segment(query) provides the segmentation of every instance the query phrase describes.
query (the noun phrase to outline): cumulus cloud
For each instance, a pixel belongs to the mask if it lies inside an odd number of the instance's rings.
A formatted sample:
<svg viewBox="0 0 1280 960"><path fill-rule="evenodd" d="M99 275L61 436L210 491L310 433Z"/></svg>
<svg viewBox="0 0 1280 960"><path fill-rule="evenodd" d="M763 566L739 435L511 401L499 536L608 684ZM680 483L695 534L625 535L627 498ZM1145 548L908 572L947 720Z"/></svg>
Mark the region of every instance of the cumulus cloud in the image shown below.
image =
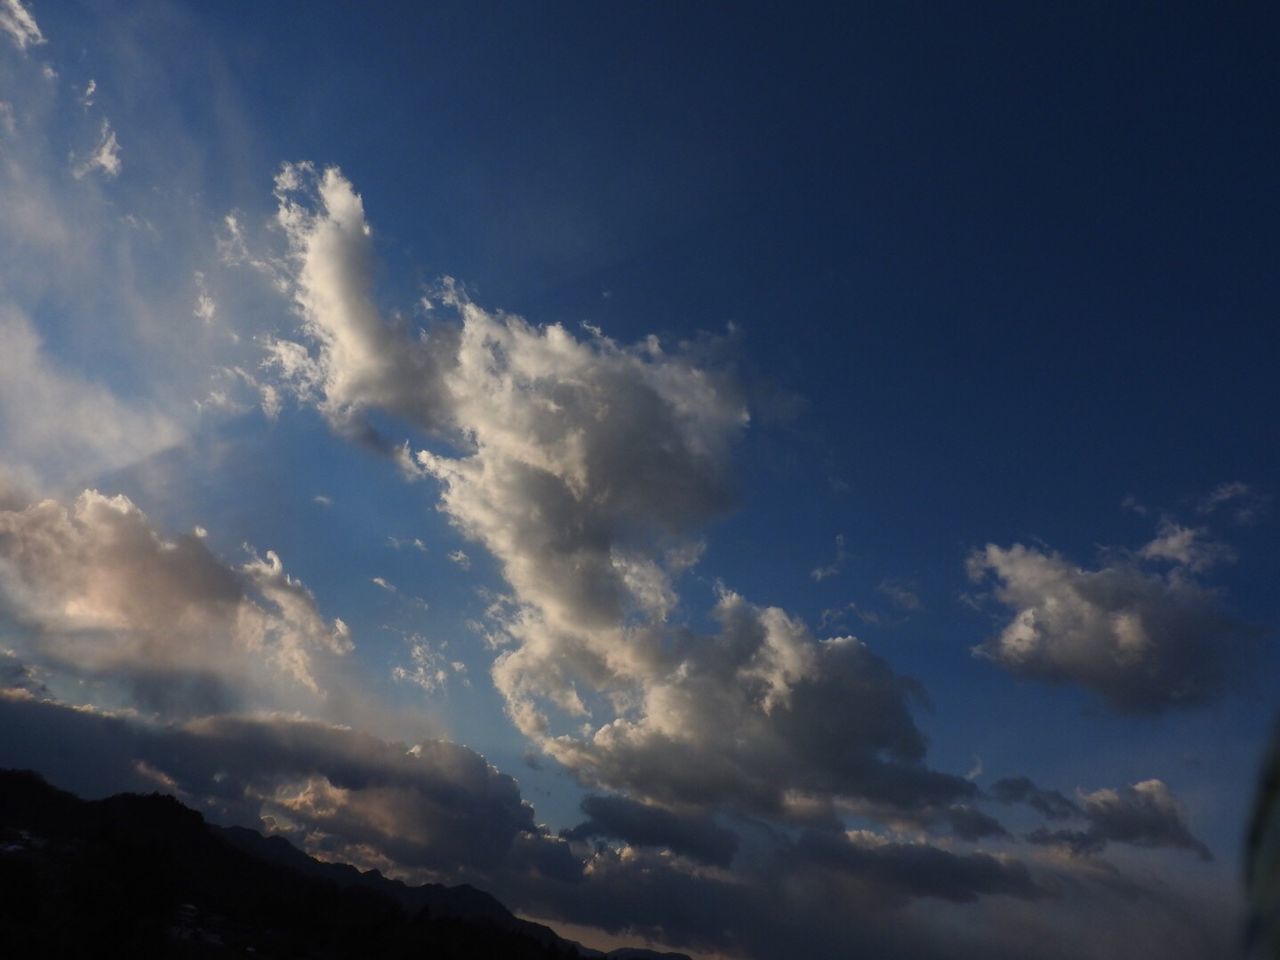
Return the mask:
<svg viewBox="0 0 1280 960"><path fill-rule="evenodd" d="M1197 532L1170 526L1139 555L1174 563L1172 570L1154 573L1123 555L1093 570L1076 567L1060 555L1016 544L1006 549L990 544L969 556L969 574L976 580L995 579L995 597L1015 614L999 634L974 649L976 654L1000 664L1016 676L1051 682L1072 682L1098 692L1116 710L1151 713L1202 703L1220 694L1249 629L1222 611L1217 594L1193 580L1192 573L1223 557L1221 548L1204 543Z"/></svg>
<svg viewBox="0 0 1280 960"><path fill-rule="evenodd" d="M29 47L43 44L45 39L36 21L31 13L20 0L0 0L0 31L6 33L19 50L25 50Z"/></svg>
<svg viewBox="0 0 1280 960"><path fill-rule="evenodd" d="M277 179L278 217L290 242L291 284L305 342L274 341L268 356L284 383L349 436L365 433L364 415L376 410L403 416L438 442L398 456L408 474L440 484L440 507L464 535L490 550L512 588L513 603L494 608L494 635L504 647L493 667L494 681L519 729L585 781L662 804L707 805L733 802L779 815L830 816L834 803L909 812L942 807L972 794L972 784L923 766L924 739L911 717L909 702L921 692L853 637L819 640L797 618L722 590L715 611L721 632L707 637L672 624L679 602L675 582L701 550L700 527L732 501L728 454L748 420L740 389L692 346L669 350L652 336L635 345L620 345L592 327L580 338L560 326L535 327L517 316L483 310L447 281L436 298L457 315L453 324L433 310L433 327L419 335L381 320L370 294L371 233L360 197L339 171L287 165Z"/></svg>
<svg viewBox="0 0 1280 960"><path fill-rule="evenodd" d="M126 685L130 696L139 706L167 714L222 709L270 682L321 697L327 665L352 650L350 634L342 620L325 621L308 589L286 572L279 557L270 551L235 568L215 557L199 536L183 535L169 541L158 534L145 515L127 498L87 490L68 505L51 499L0 510L0 610L16 624L31 656L72 674Z"/></svg>
<svg viewBox="0 0 1280 960"><path fill-rule="evenodd" d="M1204 861L1213 859L1210 849L1190 831L1184 807L1162 780L1150 779L1119 790L1107 788L1079 795L1079 811L1089 823L1084 830L1050 830L1041 827L1027 837L1032 843L1062 845L1079 854L1099 853L1110 843L1121 843L1148 848L1163 847L1193 851Z"/></svg>

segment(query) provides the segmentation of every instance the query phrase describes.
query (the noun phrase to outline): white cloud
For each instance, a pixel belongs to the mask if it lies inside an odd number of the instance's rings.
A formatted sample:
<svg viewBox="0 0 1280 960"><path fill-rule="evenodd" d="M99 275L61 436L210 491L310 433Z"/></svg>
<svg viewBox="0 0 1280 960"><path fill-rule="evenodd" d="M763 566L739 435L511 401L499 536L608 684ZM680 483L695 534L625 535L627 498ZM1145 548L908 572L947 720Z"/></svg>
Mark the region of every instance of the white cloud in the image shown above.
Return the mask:
<svg viewBox="0 0 1280 960"><path fill-rule="evenodd" d="M834 561L827 565L814 568L810 572L810 577L815 581L820 582L838 574L845 558L844 538L842 534L835 537L836 555Z"/></svg>
<svg viewBox="0 0 1280 960"><path fill-rule="evenodd" d="M1099 692L1115 709L1148 713L1201 703L1219 694L1247 628L1220 611L1217 595L1193 581L1190 573L1204 565L1211 550L1192 533L1176 527L1143 549L1145 555L1179 564L1166 573L1149 572L1123 556L1094 570L1076 567L1057 554L1016 544L1008 549L989 544L969 557L969 571L974 580L995 579L994 597L1013 611L1013 618L1000 633L975 649L974 653L997 662L1017 676L1048 681L1069 681Z"/></svg>
<svg viewBox="0 0 1280 960"><path fill-rule="evenodd" d="M464 570L469 570L471 565L471 561L468 555L460 549L456 549L448 554L448 559Z"/></svg>
<svg viewBox="0 0 1280 960"><path fill-rule="evenodd" d="M98 143L91 154L73 166L73 176L77 179L83 179L87 174L96 169L101 171L108 178L115 178L122 170L122 162L120 158L120 147L117 137L108 120L104 119L101 126Z"/></svg>
<svg viewBox="0 0 1280 960"><path fill-rule="evenodd" d="M1234 553L1227 545L1209 540L1205 530L1185 527L1166 519L1161 522L1157 537L1139 550L1139 556L1144 559L1165 561L1180 565L1190 572L1198 573L1222 563L1228 563L1235 559Z"/></svg>
<svg viewBox="0 0 1280 960"><path fill-rule="evenodd" d="M700 526L730 502L729 450L749 419L734 381L686 349L668 352L654 336L628 347L589 327L581 340L559 325L536 327L516 316L485 311L447 280L435 298L459 318L452 326L443 317L422 337L382 321L370 295L371 234L360 198L338 170L286 165L277 180L278 217L290 242L293 292L306 343L277 340L269 345L269 360L299 398L316 404L338 431L361 437L367 410L393 411L448 445L397 454L407 474L441 484L441 508L465 536L490 550L511 586L515 601L490 612L502 650L492 675L518 728L586 780L666 802L701 803L737 802L779 814L846 803L911 811L970 795L971 783L923 767L924 741L908 710L914 687L852 637L819 642L802 622L775 608L756 607L726 589L715 610L722 632L703 637L667 624L679 601L674 581L701 552Z"/></svg>
<svg viewBox="0 0 1280 960"><path fill-rule="evenodd" d="M447 653L448 644L446 640L437 645L429 642L420 634L413 634L407 638L409 649L409 664L395 666L391 672L394 680L413 684L430 693L441 690L453 675L461 677L464 685L469 685L466 675L466 665L460 661L450 659Z"/></svg>
<svg viewBox="0 0 1280 960"><path fill-rule="evenodd" d="M1257 521L1265 512L1270 499L1249 485L1239 481L1222 482L1202 500L1198 506L1199 513L1211 514L1223 509L1229 509L1235 524L1248 525Z"/></svg>
<svg viewBox="0 0 1280 960"><path fill-rule="evenodd" d="M38 335L26 314L0 303L0 338L4 344L0 359L0 460L15 468L62 476L82 477L134 463L178 442L184 434L172 418L148 406L124 402L104 386L86 382L55 367L46 358Z"/></svg>
<svg viewBox="0 0 1280 960"><path fill-rule="evenodd" d="M29 47L39 45L46 42L38 25L31 13L20 0L0 0L0 30L7 34L19 50L25 50Z"/></svg>
<svg viewBox="0 0 1280 960"><path fill-rule="evenodd" d="M272 691L322 697L336 661L353 649L349 631L341 620L324 621L309 590L286 573L278 556L270 551L237 567L226 565L209 551L202 536L187 535L165 541L131 500L87 490L67 506L51 499L0 510L0 609L20 626L29 657L70 675L124 685L135 703L162 713L216 709Z"/></svg>

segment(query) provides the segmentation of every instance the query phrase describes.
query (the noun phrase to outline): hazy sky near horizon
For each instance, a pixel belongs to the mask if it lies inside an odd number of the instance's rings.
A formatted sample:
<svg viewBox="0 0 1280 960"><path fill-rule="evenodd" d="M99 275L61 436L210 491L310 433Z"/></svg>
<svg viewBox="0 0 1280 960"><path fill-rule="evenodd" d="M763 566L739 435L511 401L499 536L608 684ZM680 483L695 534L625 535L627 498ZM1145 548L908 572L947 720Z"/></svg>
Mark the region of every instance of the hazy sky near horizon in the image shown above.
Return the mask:
<svg viewBox="0 0 1280 960"><path fill-rule="evenodd" d="M858 5L805 12L758 4L0 3L0 746L0 765L30 766L84 795L162 787L218 819L282 833L313 853L420 879L476 882L521 912L600 938L652 942L710 958L818 955L1037 957L1221 957L1237 937L1242 829L1276 708L1277 287L1277 16L1260 8L1179 4L1148 14L1096 5Z"/></svg>

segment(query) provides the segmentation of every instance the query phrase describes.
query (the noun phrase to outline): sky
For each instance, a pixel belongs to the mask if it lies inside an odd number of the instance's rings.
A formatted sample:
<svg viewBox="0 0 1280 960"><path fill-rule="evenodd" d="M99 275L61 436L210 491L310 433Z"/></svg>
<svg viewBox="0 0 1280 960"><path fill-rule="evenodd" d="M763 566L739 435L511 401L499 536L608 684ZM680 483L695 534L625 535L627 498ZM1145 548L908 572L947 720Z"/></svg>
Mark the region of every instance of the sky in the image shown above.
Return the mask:
<svg viewBox="0 0 1280 960"><path fill-rule="evenodd" d="M470 882L589 944L648 943L706 959L862 955L899 958L1226 957L1239 941L1243 832L1276 710L1277 299L1277 14L1258 5L858 4L799 11L769 4L0 2L0 765L30 767L83 796L163 789L218 821L284 835L311 853L417 881Z"/></svg>

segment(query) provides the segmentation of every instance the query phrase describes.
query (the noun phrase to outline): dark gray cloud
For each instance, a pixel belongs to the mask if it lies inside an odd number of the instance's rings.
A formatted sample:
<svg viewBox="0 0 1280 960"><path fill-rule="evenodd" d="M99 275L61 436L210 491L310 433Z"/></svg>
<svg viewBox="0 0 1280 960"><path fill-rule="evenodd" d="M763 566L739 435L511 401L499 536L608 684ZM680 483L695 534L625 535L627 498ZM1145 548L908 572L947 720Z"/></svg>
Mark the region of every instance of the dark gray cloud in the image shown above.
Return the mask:
<svg viewBox="0 0 1280 960"><path fill-rule="evenodd" d="M803 836L795 848L795 854L814 864L846 871L858 877L873 878L881 889L898 891L905 898L929 897L957 902L971 901L985 895L1002 895L1031 899L1047 896L1046 891L1034 882L1025 864L1010 858L999 858L983 853L958 854L926 844L892 843L855 834L810 831Z"/></svg>
<svg viewBox="0 0 1280 960"><path fill-rule="evenodd" d="M1206 921L1201 908L1087 859L1047 864L892 840L868 832L808 831L792 842L784 831L767 830L742 841L732 869L700 865L655 848L585 844L549 836L538 828L515 783L465 747L432 741L415 748L324 724L278 716L226 717L160 727L38 700L29 691L0 694L0 766L37 767L56 784L90 797L125 790L170 791L216 820L272 828L321 856L483 886L526 915L582 924L678 947L766 960L795 956L863 955L914 960L1062 960L1083 955L1118 960L1132 955L1132 942L1160 945L1160 956L1183 960L1221 956L1229 939ZM589 811L634 825L635 810L591 804ZM1103 797L1092 797L1100 818L1119 831Z"/></svg>
<svg viewBox="0 0 1280 960"><path fill-rule="evenodd" d="M1073 802L1059 791L1041 789L1025 776L998 779L992 786L990 792L994 799L1003 803L1025 803L1043 815L1046 819L1055 820L1066 819L1080 814L1080 808Z"/></svg>
<svg viewBox="0 0 1280 960"><path fill-rule="evenodd" d="M1065 846L1077 854L1100 853L1109 843L1122 843L1140 847L1184 849L1194 852L1205 862L1214 858L1209 848L1190 831L1184 808L1164 782L1153 778L1118 790L1103 789L1081 795L1080 811L1088 823L1082 830L1040 828L1027 836L1031 843Z"/></svg>
<svg viewBox="0 0 1280 960"><path fill-rule="evenodd" d="M413 745L391 743L342 727L279 716L208 718L160 727L84 710L75 710L11 693L0 697L0 766L37 768L57 784L91 797L125 790L160 789L174 793L219 821L269 827L324 855L361 862L438 871L493 868L505 861L518 834L536 831L532 808L522 801L516 782L465 747L439 740Z"/></svg>
<svg viewBox="0 0 1280 960"><path fill-rule="evenodd" d="M666 847L675 852L709 864L728 867L738 847L738 837L734 832L717 824L712 818L698 814L680 814L658 806L643 804L622 796L588 795L580 806L589 819L562 834L566 839L575 840L597 837L613 837L635 846Z"/></svg>

